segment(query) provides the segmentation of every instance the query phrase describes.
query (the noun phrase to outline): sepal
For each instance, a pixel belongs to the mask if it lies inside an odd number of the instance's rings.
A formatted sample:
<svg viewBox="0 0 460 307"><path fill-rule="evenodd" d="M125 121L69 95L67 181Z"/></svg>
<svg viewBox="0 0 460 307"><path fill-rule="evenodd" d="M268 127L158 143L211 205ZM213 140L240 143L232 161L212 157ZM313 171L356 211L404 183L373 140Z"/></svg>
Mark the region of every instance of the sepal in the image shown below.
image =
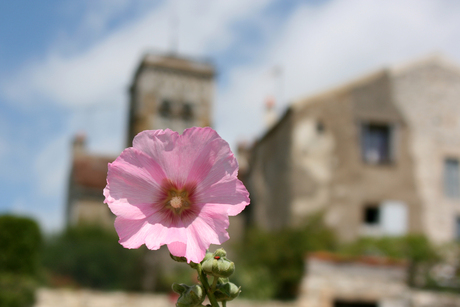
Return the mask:
<svg viewBox="0 0 460 307"><path fill-rule="evenodd" d="M241 288L230 282L226 282L228 283L218 284L215 293L214 291L214 295L217 301L230 301L237 297L240 293L241 292Z"/></svg>
<svg viewBox="0 0 460 307"><path fill-rule="evenodd" d="M176 307L193 307L200 306L204 300L206 295L204 290L202 286L198 285L188 286L184 284L180 284L174 283L172 286L173 291L180 295L176 303Z"/></svg>
<svg viewBox="0 0 460 307"><path fill-rule="evenodd" d="M187 259L185 257L181 257L175 256L170 253L170 257L175 261L180 262L187 262Z"/></svg>
<svg viewBox="0 0 460 307"><path fill-rule="evenodd" d="M226 278L232 275L235 269L234 263L226 258L226 252L222 249L218 249L213 253L211 257L207 258L202 264L202 268L205 273L217 277L222 277Z"/></svg>

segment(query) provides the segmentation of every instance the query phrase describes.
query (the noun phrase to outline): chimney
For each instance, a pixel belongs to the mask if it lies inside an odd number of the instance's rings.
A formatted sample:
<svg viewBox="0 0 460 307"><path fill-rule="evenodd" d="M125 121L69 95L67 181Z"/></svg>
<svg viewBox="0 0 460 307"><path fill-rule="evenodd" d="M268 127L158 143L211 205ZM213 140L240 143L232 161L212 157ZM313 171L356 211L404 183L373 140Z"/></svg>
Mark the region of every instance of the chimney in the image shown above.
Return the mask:
<svg viewBox="0 0 460 307"><path fill-rule="evenodd" d="M265 125L268 131L276 122L277 120L277 114L275 108L275 102L274 97L270 96L266 98L265 105L265 117L264 115Z"/></svg>
<svg viewBox="0 0 460 307"><path fill-rule="evenodd" d="M86 134L81 132L75 135L73 142L73 154L74 158L78 158L86 155Z"/></svg>

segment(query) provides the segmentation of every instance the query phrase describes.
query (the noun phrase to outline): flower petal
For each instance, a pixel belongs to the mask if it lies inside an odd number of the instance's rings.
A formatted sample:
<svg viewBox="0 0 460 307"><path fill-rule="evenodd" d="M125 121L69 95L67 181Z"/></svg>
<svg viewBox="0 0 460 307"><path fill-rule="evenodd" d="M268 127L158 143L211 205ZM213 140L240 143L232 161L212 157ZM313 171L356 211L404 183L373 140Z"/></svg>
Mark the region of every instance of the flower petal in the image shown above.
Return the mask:
<svg viewBox="0 0 460 307"><path fill-rule="evenodd" d="M107 185L104 190L105 200L112 212L116 215L131 219L141 219L154 213L159 209L154 204L158 203L161 199L162 191L160 183L167 178L160 166L149 157L133 147L124 150L118 158L114 162L109 164L107 179Z"/></svg>
<svg viewBox="0 0 460 307"><path fill-rule="evenodd" d="M133 146L144 152L158 162L165 171L169 179L171 180L181 188L187 183L195 183L204 179L213 168L225 168L228 173L234 173L237 169L236 161L227 142L222 139L213 129L193 127L185 130L183 134L179 136L177 133L167 129L164 131L158 130L141 132L135 138L133 142ZM235 160L234 164L228 162Z"/></svg>
<svg viewBox="0 0 460 307"><path fill-rule="evenodd" d="M204 243L205 241L208 249L209 244L221 244L229 239L229 236L226 230L228 229L229 224L228 215L222 207L218 208L211 205L204 208L202 210L199 217L192 223L189 229L193 229L195 233L201 238Z"/></svg>
<svg viewBox="0 0 460 307"><path fill-rule="evenodd" d="M197 263L203 259L210 244L221 244L230 238L226 230L228 227L228 215L225 208L204 208L192 223L187 228L187 237L185 253L181 250L181 256L185 256L188 260Z"/></svg>
<svg viewBox="0 0 460 307"><path fill-rule="evenodd" d="M152 158L164 171L169 180L176 181L179 176L180 178L180 158L177 153L178 149L177 142L180 137L178 133L169 129L164 130L146 130L136 135L133 141L133 147L141 151Z"/></svg>
<svg viewBox="0 0 460 307"><path fill-rule="evenodd" d="M180 139L180 146L187 148L182 159L182 169L188 174L186 180L187 183L196 183L201 181L208 176L209 172L214 168L225 168L227 165L226 160L234 159L233 155L227 142L222 139L212 128L194 128L186 129ZM228 171L234 172L234 169Z"/></svg>
<svg viewBox="0 0 460 307"><path fill-rule="evenodd" d="M201 206L208 204L217 204L220 206L224 206L227 210L229 216L234 216L240 213L249 203L249 193L241 181L236 178L231 176L227 176L220 181L209 185L203 182L197 186L195 195L197 204Z"/></svg>
<svg viewBox="0 0 460 307"><path fill-rule="evenodd" d="M116 217L114 225L119 237L119 242L123 247L132 249L135 248L139 248L145 242L145 238L148 233L150 228L148 223L144 220L134 220L126 219L122 217Z"/></svg>
<svg viewBox="0 0 460 307"><path fill-rule="evenodd" d="M167 246L171 254L177 257L185 257L186 255L186 250L187 246L185 243L179 242L173 242L167 245ZM191 260L187 258L189 261ZM194 260L193 262L195 262ZM196 263L198 263L197 261Z"/></svg>

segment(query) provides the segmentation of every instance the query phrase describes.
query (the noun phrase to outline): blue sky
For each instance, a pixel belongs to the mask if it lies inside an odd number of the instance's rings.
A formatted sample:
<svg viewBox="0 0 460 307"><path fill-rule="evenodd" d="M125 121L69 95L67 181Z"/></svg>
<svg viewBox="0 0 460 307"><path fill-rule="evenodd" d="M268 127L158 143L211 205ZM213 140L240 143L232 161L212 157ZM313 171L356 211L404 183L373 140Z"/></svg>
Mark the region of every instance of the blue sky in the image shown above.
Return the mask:
<svg viewBox="0 0 460 307"><path fill-rule="evenodd" d="M126 119L127 88L141 56L149 50L164 52L169 51L172 34L171 20L178 20L177 33L179 54L211 58L218 68L214 114L214 128L234 147L238 140L252 140L263 132L263 104L268 95L276 96L278 113L282 111L291 100L323 90L385 66L405 63L438 51L460 64L460 1L434 0L334 0L324 1L266 0L254 1L194 0L157 1L137 0L59 0L33 1L19 0L15 1L0 1L0 192L2 196L0 211L29 215L39 220L46 231L58 230L63 224L67 177L70 163L70 142L75 133L84 131L88 138L90 151L117 155L123 148ZM276 80L271 73L274 67L281 67L282 74Z"/></svg>

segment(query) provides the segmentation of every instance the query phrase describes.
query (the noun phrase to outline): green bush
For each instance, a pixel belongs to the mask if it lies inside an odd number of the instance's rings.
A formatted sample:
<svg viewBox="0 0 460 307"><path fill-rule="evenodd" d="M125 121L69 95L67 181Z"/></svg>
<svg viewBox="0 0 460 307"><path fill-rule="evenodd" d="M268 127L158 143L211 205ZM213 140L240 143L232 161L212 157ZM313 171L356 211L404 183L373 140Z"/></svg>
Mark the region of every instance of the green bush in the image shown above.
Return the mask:
<svg viewBox="0 0 460 307"><path fill-rule="evenodd" d="M33 306L35 299L35 290L36 284L32 278L23 275L2 273L0 276L0 306L5 307L26 307Z"/></svg>
<svg viewBox="0 0 460 307"><path fill-rule="evenodd" d="M439 257L436 251L427 238L421 235L406 235L408 236L396 237L390 237L372 238L368 237L359 239L353 243L344 245L340 248L340 253L349 256L359 256L363 255L387 257L397 259L406 259L415 262L437 261Z"/></svg>
<svg viewBox="0 0 460 307"><path fill-rule="evenodd" d="M0 272L5 272L32 276L37 274L39 262L38 260L42 242L40 230L36 222L28 218L12 216L10 215L0 216Z"/></svg>
<svg viewBox="0 0 460 307"><path fill-rule="evenodd" d="M69 280L80 286L107 290L116 289L139 290L140 286L142 266L142 250L131 250L123 248L118 242L118 238L114 231L110 231L96 226L88 226L69 227L62 233L47 240L44 250L43 257L43 264L50 275L56 277L55 280Z"/></svg>
<svg viewBox="0 0 460 307"><path fill-rule="evenodd" d="M425 236L419 235L406 235L408 236L394 237L370 238L362 238L350 244L342 246L340 253L349 256L362 256L362 255L387 257L397 259L403 259L408 261L408 272L409 278L408 283L412 286L418 286L416 278L421 275L427 275L430 267L440 260L440 256L434 247Z"/></svg>
<svg viewBox="0 0 460 307"><path fill-rule="evenodd" d="M238 272L235 276L238 280L237 284L241 285L243 290L242 295L254 299L293 299L297 293L298 287L304 272L304 259L307 252L321 250L334 250L336 246L336 240L333 232L324 225L322 215L318 214L309 218L303 227L296 229L285 229L274 232L266 232L259 229L250 229L243 243L236 248L240 256L236 263Z"/></svg>
<svg viewBox="0 0 460 307"><path fill-rule="evenodd" d="M11 307L27 307L33 305L35 298L34 296L36 283L35 282L39 269L39 257L42 241L40 230L36 222L28 218L4 215L0 217L0 306Z"/></svg>

